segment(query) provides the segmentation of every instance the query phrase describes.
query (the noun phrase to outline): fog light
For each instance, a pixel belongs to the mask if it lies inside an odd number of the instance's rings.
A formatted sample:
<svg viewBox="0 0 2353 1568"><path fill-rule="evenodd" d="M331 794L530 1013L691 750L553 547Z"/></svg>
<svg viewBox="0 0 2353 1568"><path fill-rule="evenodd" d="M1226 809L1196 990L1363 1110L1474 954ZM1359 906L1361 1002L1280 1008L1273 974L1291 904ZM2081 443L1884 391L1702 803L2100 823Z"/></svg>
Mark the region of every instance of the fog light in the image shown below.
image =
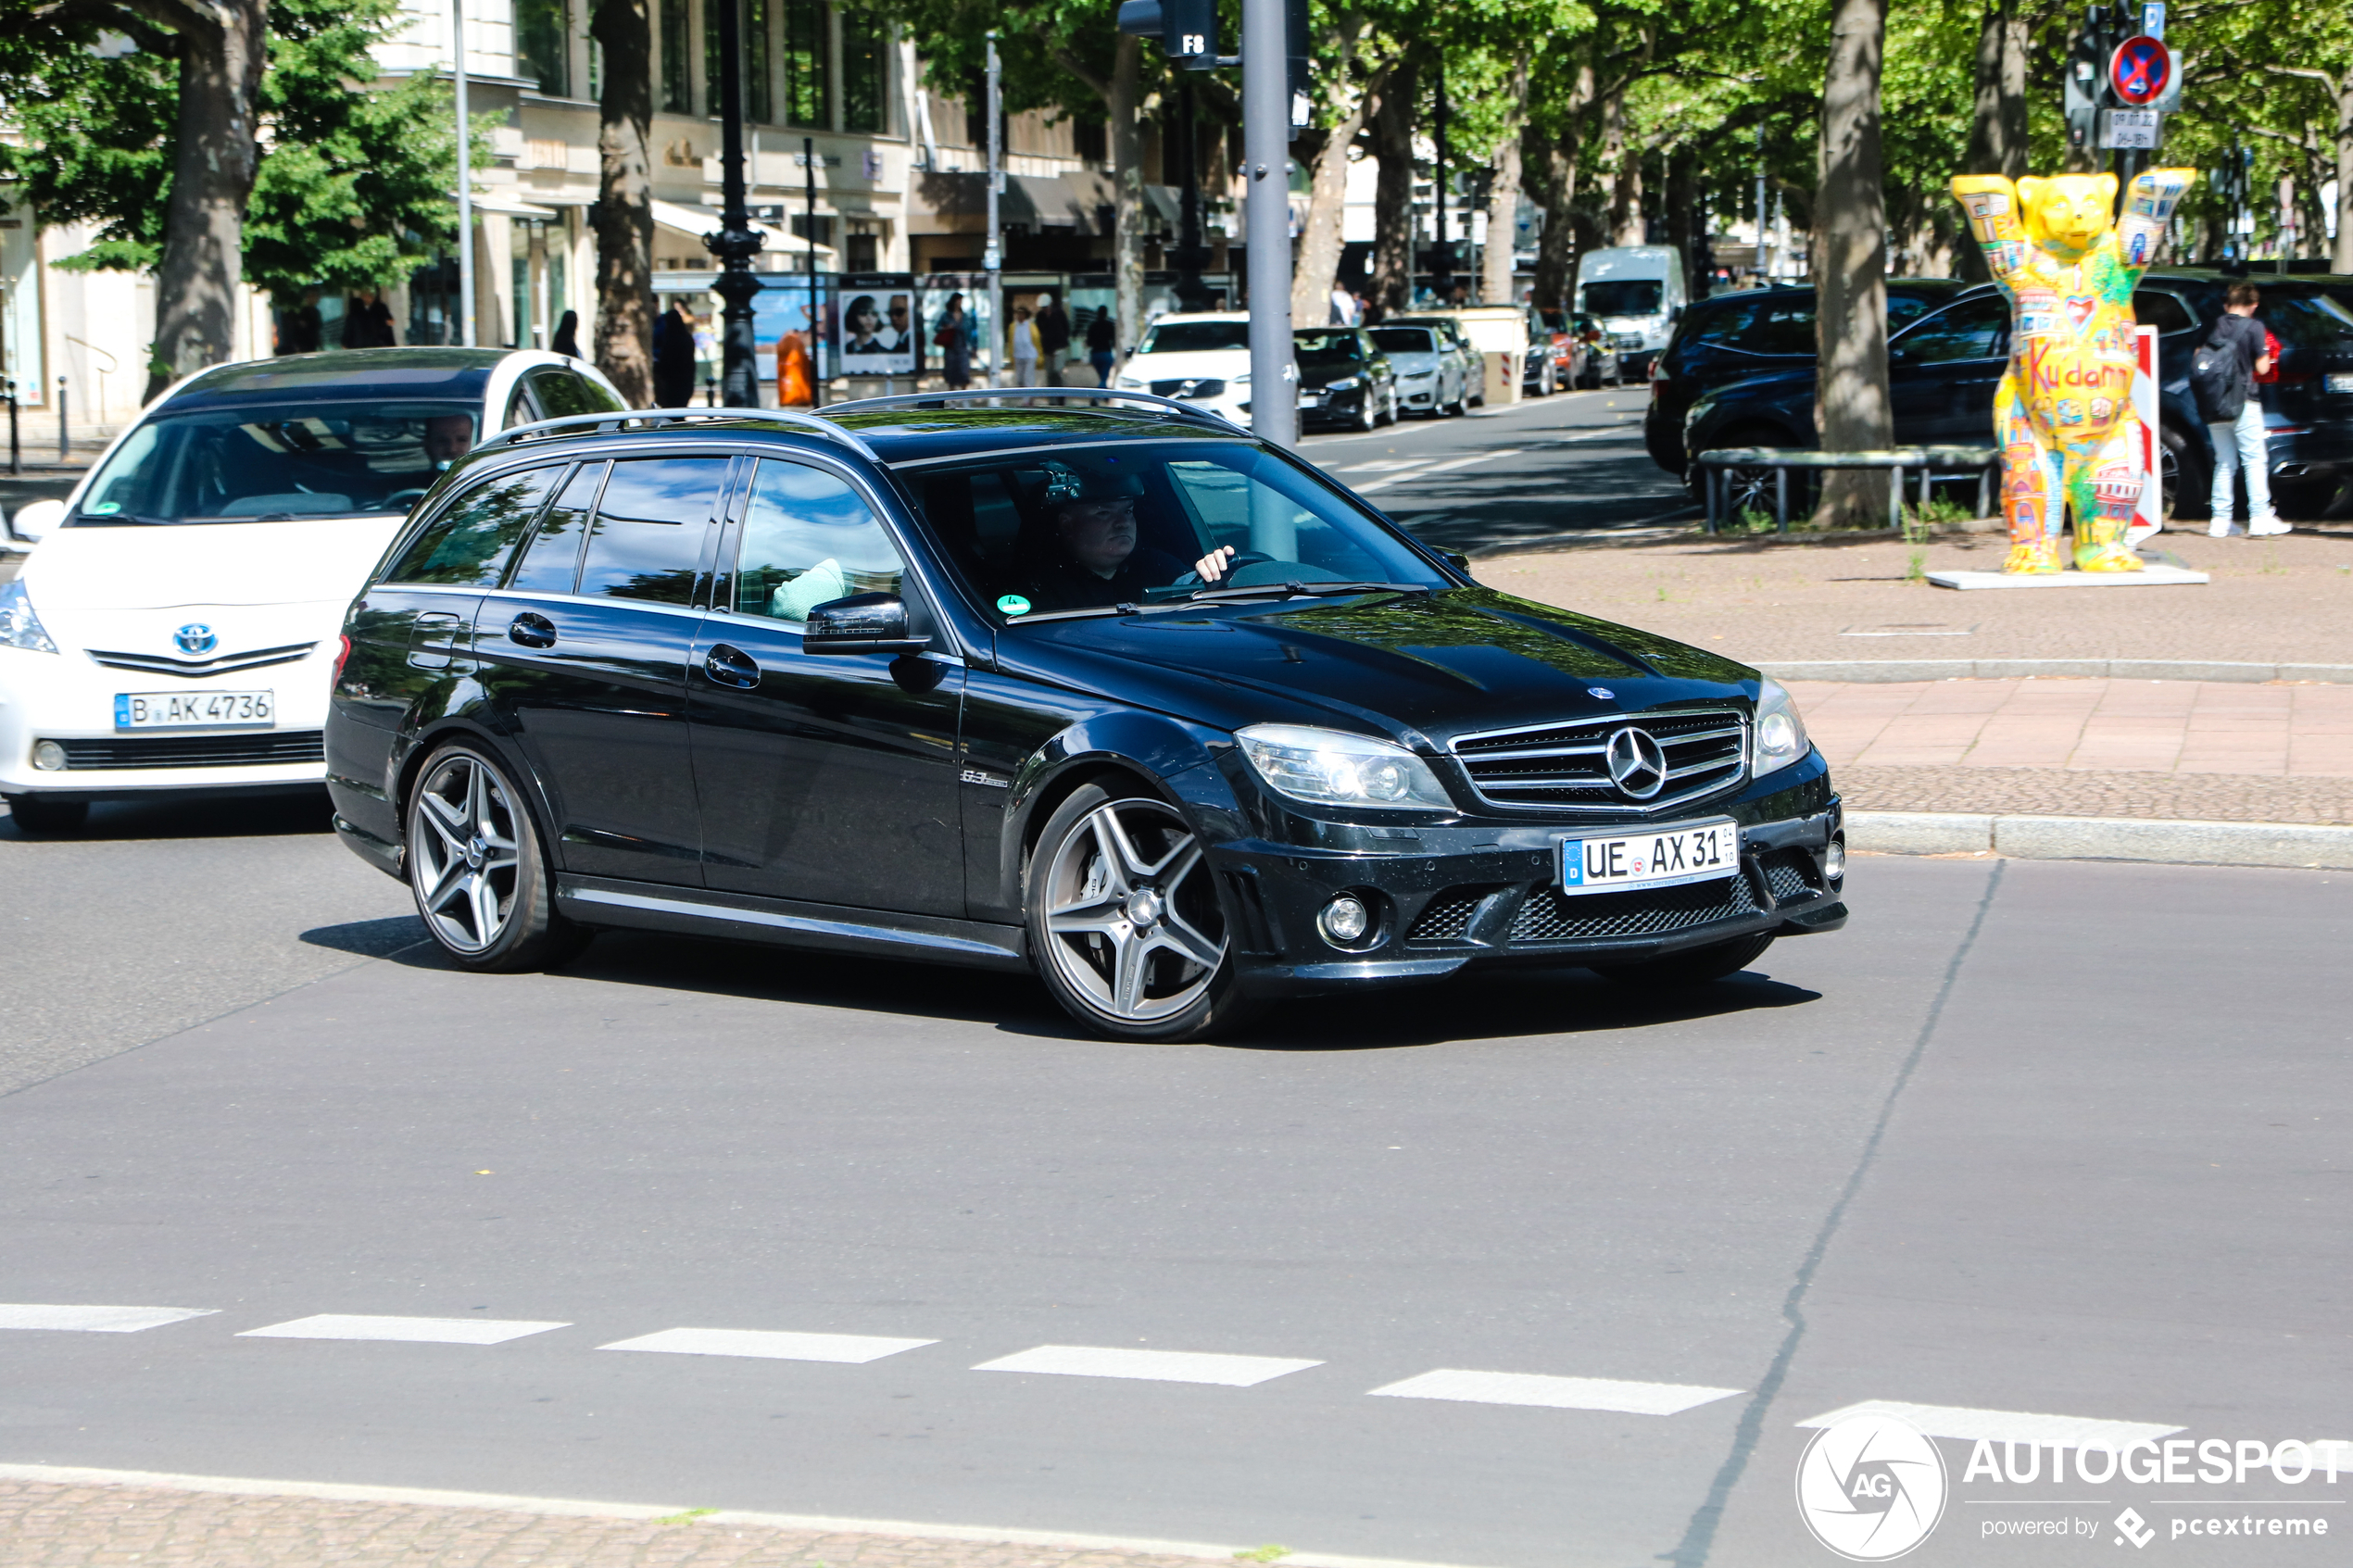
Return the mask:
<svg viewBox="0 0 2353 1568"><path fill-rule="evenodd" d="M44 771L57 771L67 768L67 755L62 746L53 740L43 740L36 743L31 751L32 765L37 769Z"/></svg>
<svg viewBox="0 0 2353 1568"><path fill-rule="evenodd" d="M1830 841L1824 856L1824 867L1826 874L1830 879L1836 880L1843 877L1845 859L1845 850L1842 838L1834 837Z"/></svg>
<svg viewBox="0 0 2353 1568"><path fill-rule="evenodd" d="M1371 917L1365 904L1354 896L1344 894L1335 897L1327 903L1318 916L1318 926L1327 940L1336 946L1347 947L1359 942L1370 928Z"/></svg>

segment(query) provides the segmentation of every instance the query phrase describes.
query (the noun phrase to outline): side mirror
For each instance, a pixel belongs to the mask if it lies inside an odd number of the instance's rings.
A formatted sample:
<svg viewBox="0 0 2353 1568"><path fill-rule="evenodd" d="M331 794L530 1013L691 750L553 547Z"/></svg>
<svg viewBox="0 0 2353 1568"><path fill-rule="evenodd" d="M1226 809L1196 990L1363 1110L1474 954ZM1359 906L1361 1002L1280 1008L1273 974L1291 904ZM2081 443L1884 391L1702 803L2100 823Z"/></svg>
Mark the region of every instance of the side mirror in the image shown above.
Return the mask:
<svg viewBox="0 0 2353 1568"><path fill-rule="evenodd" d="M803 638L803 651L810 654L852 654L884 652L896 655L919 653L929 646L929 639L912 635L909 611L904 600L895 594L869 593L840 598L812 607L808 613Z"/></svg>
<svg viewBox="0 0 2353 1568"><path fill-rule="evenodd" d="M65 501L50 498L30 501L18 508L9 521L10 530L17 538L27 543L37 542L55 530L66 516L67 509Z"/></svg>
<svg viewBox="0 0 2353 1568"><path fill-rule="evenodd" d="M1441 558L1449 566L1467 576L1471 567L1470 558L1463 552L1441 552Z"/></svg>

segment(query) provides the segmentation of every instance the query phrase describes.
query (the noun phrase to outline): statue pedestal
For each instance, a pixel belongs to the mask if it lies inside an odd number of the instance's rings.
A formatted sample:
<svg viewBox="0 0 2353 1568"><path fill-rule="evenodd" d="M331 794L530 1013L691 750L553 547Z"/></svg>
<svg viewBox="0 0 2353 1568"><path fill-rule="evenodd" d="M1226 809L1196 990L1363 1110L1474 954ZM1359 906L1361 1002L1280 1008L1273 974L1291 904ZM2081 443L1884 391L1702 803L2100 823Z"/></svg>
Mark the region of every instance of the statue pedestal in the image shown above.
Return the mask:
<svg viewBox="0 0 2353 1568"><path fill-rule="evenodd" d="M2124 588L2208 584L2209 579L2207 573L2153 563L2135 572L2103 573L2069 570L2056 574L2011 574L1984 571L1939 571L1927 573L1927 581L1934 586L1961 590L2018 589Z"/></svg>

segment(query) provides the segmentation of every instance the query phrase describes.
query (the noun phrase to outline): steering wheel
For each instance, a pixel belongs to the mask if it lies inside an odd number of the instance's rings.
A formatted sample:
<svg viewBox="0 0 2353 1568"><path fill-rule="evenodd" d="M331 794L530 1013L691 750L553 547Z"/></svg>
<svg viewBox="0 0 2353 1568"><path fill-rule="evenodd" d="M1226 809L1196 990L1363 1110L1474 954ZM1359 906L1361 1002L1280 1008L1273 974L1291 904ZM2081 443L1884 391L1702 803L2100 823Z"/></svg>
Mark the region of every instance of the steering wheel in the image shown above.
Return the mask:
<svg viewBox="0 0 2353 1568"><path fill-rule="evenodd" d="M395 492L385 496L382 505L385 511L396 510L407 511L426 495L428 487L412 487Z"/></svg>
<svg viewBox="0 0 2353 1568"><path fill-rule="evenodd" d="M1231 584L1235 574L1243 567L1251 564L1272 562L1277 558L1264 552L1244 550L1237 552L1228 561L1224 574L1219 581L1221 584ZM1202 585L1206 583L1196 569L1187 572L1174 582L1171 587L1190 587Z"/></svg>

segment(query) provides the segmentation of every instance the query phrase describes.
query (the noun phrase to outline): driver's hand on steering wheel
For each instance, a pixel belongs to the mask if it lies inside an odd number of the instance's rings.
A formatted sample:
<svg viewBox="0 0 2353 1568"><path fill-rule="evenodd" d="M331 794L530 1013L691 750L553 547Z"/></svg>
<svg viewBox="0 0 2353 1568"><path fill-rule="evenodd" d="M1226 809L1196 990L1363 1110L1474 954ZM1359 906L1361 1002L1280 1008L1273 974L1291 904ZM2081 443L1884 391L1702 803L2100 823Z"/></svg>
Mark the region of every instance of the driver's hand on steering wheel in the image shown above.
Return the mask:
<svg viewBox="0 0 2353 1568"><path fill-rule="evenodd" d="M1221 580L1226 568L1237 552L1234 546L1221 546L1214 549L1195 563L1194 571L1204 583L1213 583Z"/></svg>

